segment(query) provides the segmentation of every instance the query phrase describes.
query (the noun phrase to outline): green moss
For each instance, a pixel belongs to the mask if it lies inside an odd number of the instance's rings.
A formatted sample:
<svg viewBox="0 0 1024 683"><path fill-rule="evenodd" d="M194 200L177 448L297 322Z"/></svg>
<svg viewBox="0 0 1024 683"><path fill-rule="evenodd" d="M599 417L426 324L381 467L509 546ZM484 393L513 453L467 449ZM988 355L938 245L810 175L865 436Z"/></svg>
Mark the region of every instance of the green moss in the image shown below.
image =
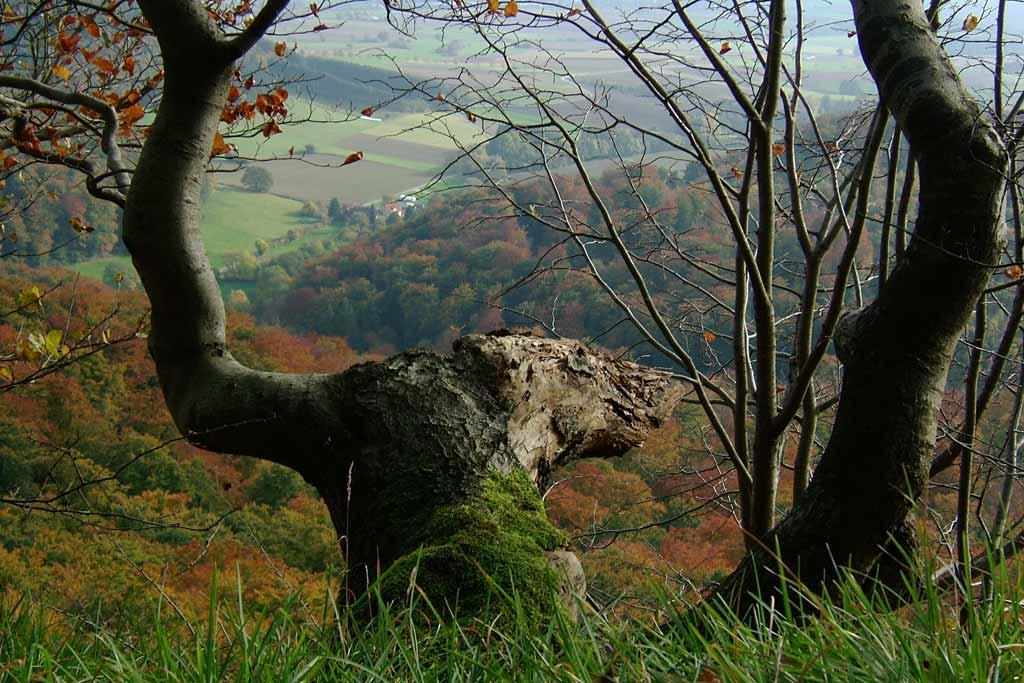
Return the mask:
<svg viewBox="0 0 1024 683"><path fill-rule="evenodd" d="M384 574L378 583L379 592L384 601L405 604L411 595L420 602L423 594L442 616L451 610L461 618L492 616L500 612L507 615L517 606L511 602L513 594L528 623L542 623L541 617L551 614L561 606L557 593L561 578L551 567L543 553L564 546L565 536L548 521L535 486L524 471L494 473L482 480L476 494L459 503L440 508L433 513L419 538L428 539L426 543L398 560ZM422 612L429 615L430 609L424 605Z"/></svg>

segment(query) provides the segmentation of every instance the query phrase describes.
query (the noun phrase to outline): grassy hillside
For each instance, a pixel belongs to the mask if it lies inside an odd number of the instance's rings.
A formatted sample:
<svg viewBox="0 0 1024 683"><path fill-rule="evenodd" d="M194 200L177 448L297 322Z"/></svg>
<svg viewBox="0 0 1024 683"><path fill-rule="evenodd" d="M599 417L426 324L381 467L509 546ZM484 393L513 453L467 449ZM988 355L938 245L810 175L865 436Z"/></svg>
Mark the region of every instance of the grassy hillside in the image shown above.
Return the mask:
<svg viewBox="0 0 1024 683"><path fill-rule="evenodd" d="M226 253L253 252L256 239L270 240L283 236L291 229L307 230L316 224L316 220L300 215L302 202L268 193L253 193L233 187L221 187L210 195L203 207L203 235L207 252L214 267L222 266ZM131 259L126 256L112 256L79 262L68 266L86 276L101 279L109 266L114 266L117 271L131 273ZM297 247L299 240L290 244L271 247L271 253L284 253Z"/></svg>
<svg viewBox="0 0 1024 683"><path fill-rule="evenodd" d="M931 591L921 595L915 604L899 612L879 611L854 589L823 606L821 619L796 621L783 608L762 611L757 627L739 623L730 616L711 615L702 634L685 627L661 629L652 621L611 622L590 610L579 624L556 614L545 624L526 623L521 617L502 627L486 623L436 622L433 609L410 591L410 605L386 608L369 624L352 622L326 605L299 618L286 611L252 611L241 596L242 585L226 577L227 595L220 598L214 582L206 618L184 626L169 608L154 615L147 633L94 632L86 624L54 630L54 618L32 603L0 604L0 659L10 663L0 670L0 681L58 680L211 682L216 681L465 681L731 683L821 681L947 682L1016 680L1024 667L1021 592L1016 582L1004 576L997 584L993 609L978 608L967 613L970 629L956 627L955 608ZM671 615L671 604L661 605Z"/></svg>

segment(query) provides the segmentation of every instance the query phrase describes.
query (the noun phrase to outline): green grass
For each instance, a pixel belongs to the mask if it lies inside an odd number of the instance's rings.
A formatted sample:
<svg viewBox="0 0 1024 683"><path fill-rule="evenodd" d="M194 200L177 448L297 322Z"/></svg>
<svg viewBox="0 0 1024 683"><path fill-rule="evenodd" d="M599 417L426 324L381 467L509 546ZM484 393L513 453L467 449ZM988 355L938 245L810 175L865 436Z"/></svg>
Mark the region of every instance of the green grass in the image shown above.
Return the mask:
<svg viewBox="0 0 1024 683"><path fill-rule="evenodd" d="M299 201L265 193L257 193L221 187L211 195L202 210L202 229L205 246L213 267L222 266L224 254L235 252L252 252L257 239L268 240L285 235L290 228L305 228L316 221L298 214L302 205Z"/></svg>
<svg viewBox="0 0 1024 683"><path fill-rule="evenodd" d="M240 583L222 599L213 587L205 621L184 626L168 607L132 629L108 630L88 620L74 623L47 613L42 605L27 600L0 602L0 682L84 680L95 681L479 681L676 682L917 681L940 682L1015 680L1024 669L1021 588L1013 579L998 578L993 598L968 610L969 629L960 628L950 598L927 589L911 606L896 612L878 610L855 586L846 587L834 601L823 601L819 617L802 620L787 615L784 600L774 609L763 609L752 626L720 614L710 614L702 631L687 627L660 628L653 620L611 620L590 610L578 624L557 613L541 624L527 623L513 596L504 606L515 616L501 625L488 621L461 623L443 618L412 591L409 606L385 607L370 623L357 623L327 607L318 616L297 608L252 614L244 608ZM668 599L660 608L671 614Z"/></svg>
<svg viewBox="0 0 1024 683"><path fill-rule="evenodd" d="M223 264L226 253L253 252L256 239L267 240L283 236L292 228L307 228L317 221L300 215L302 202L270 194L249 192L222 186L212 193L202 209L202 229L205 246L212 265L216 268ZM101 280L107 267L113 264L119 272L132 272L131 259L126 256L112 256L80 262L68 267L86 276ZM286 244L271 247L270 254L278 254L296 249L304 243L317 238L322 239L325 233L315 233Z"/></svg>
<svg viewBox="0 0 1024 683"><path fill-rule="evenodd" d="M108 257L98 258L70 264L67 267L85 276L97 279L102 280L105 272L108 267L112 265L119 273L131 272L133 268L130 257L126 256L112 256Z"/></svg>

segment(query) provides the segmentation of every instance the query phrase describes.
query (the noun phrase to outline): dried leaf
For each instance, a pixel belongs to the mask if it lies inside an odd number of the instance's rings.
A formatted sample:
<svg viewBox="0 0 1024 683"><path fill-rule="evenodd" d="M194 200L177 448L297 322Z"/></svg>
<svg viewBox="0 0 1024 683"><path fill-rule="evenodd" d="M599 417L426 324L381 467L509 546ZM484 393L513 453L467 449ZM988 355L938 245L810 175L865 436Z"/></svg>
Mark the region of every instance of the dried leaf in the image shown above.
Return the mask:
<svg viewBox="0 0 1024 683"><path fill-rule="evenodd" d="M362 151L358 151L348 155L343 162L342 165L346 165L360 161L364 155Z"/></svg>
<svg viewBox="0 0 1024 683"><path fill-rule="evenodd" d="M1012 279L1020 279L1024 274L1024 267L1015 263L1004 271L1005 276Z"/></svg>
<svg viewBox="0 0 1024 683"><path fill-rule="evenodd" d="M372 107L367 107L362 110L361 111L361 115L366 117L370 117L372 116L374 112L374 108Z"/></svg>
<svg viewBox="0 0 1024 683"><path fill-rule="evenodd" d="M784 144L780 143L777 143L772 146L772 152L773 156L779 156L784 153L786 148Z"/></svg>
<svg viewBox="0 0 1024 683"><path fill-rule="evenodd" d="M962 28L964 32L971 32L977 28L980 22L979 17L973 14L967 16L963 21Z"/></svg>
<svg viewBox="0 0 1024 683"><path fill-rule="evenodd" d="M709 330L705 330L703 334L704 339L708 344L712 343L717 340L717 335L713 332Z"/></svg>
<svg viewBox="0 0 1024 683"><path fill-rule="evenodd" d="M515 17L518 13L518 6L515 0L508 0L504 10L505 17Z"/></svg>
<svg viewBox="0 0 1024 683"><path fill-rule="evenodd" d="M230 152L232 148L225 141L223 137L219 131L216 131L210 154L210 158Z"/></svg>
<svg viewBox="0 0 1024 683"><path fill-rule="evenodd" d="M704 667L698 675L696 679L697 683L719 683L723 680L719 675L710 669Z"/></svg>
<svg viewBox="0 0 1024 683"><path fill-rule="evenodd" d="M279 57L284 57L287 49L287 46L285 42L276 42L274 49L275 54Z"/></svg>
<svg viewBox="0 0 1024 683"><path fill-rule="evenodd" d="M732 50L731 46L729 42L723 42L719 50L718 55L724 55Z"/></svg>
<svg viewBox="0 0 1024 683"><path fill-rule="evenodd" d="M55 65L52 70L53 74L66 82L70 77L70 70L66 67L62 65Z"/></svg>

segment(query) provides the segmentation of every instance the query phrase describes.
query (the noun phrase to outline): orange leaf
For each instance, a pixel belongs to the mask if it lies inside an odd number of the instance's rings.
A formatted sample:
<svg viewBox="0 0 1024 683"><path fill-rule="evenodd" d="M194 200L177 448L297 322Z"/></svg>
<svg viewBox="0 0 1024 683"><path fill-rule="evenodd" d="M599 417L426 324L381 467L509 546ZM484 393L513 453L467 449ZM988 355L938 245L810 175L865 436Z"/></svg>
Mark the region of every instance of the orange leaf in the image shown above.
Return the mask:
<svg viewBox="0 0 1024 683"><path fill-rule="evenodd" d="M262 133L265 138L268 138L273 135L281 132L281 128L275 120L271 120L263 126Z"/></svg>
<svg viewBox="0 0 1024 683"><path fill-rule="evenodd" d="M719 50L718 54L723 55L731 51L732 49L729 42L723 42Z"/></svg>
<svg viewBox="0 0 1024 683"><path fill-rule="evenodd" d="M216 131L211 149L210 156L211 160L214 157L231 151L231 146L227 144L219 131Z"/></svg>
<svg viewBox="0 0 1024 683"><path fill-rule="evenodd" d="M360 161L364 155L362 151L358 151L348 155L343 162L342 165L346 165Z"/></svg>
<svg viewBox="0 0 1024 683"><path fill-rule="evenodd" d="M717 340L717 336L713 331L708 330L703 333L703 337L706 342L710 344Z"/></svg>
<svg viewBox="0 0 1024 683"><path fill-rule="evenodd" d="M65 81L69 79L70 75L70 71L67 67L60 65L55 65L52 70L53 74Z"/></svg>
<svg viewBox="0 0 1024 683"><path fill-rule="evenodd" d="M505 7L504 13L506 17L513 17L517 15L518 11L518 6L515 0L508 0L508 1Z"/></svg>
<svg viewBox="0 0 1024 683"><path fill-rule="evenodd" d="M131 106L124 109L119 112L122 126L129 127L143 117L145 113L143 108L140 103L136 103Z"/></svg>
<svg viewBox="0 0 1024 683"><path fill-rule="evenodd" d="M231 85L229 89L228 96L228 101L234 103L240 96L240 92L236 85Z"/></svg>
<svg viewBox="0 0 1024 683"><path fill-rule="evenodd" d="M469 111L468 110L466 114L469 121L469 122L474 123L477 121L477 117L473 112Z"/></svg>
<svg viewBox="0 0 1024 683"><path fill-rule="evenodd" d="M374 108L372 107L367 107L362 110L361 111L361 115L367 117L371 117L374 112Z"/></svg>
<svg viewBox="0 0 1024 683"><path fill-rule="evenodd" d="M82 37L78 34L71 36L61 32L58 38L58 46L62 53L72 53L77 49L77 45L81 38Z"/></svg>
<svg viewBox="0 0 1024 683"><path fill-rule="evenodd" d="M778 143L772 146L772 152L773 156L779 156L784 153L786 148L784 144Z"/></svg>
<svg viewBox="0 0 1024 683"><path fill-rule="evenodd" d="M582 13L582 9L576 7L572 7L569 11L567 16L571 16L578 15Z"/></svg>
<svg viewBox="0 0 1024 683"><path fill-rule="evenodd" d="M1004 271L1004 275L1009 278L1014 279L1018 279L1024 276L1024 269L1021 265L1015 264L1008 268Z"/></svg>
<svg viewBox="0 0 1024 683"><path fill-rule="evenodd" d="M8 156L3 158L3 166L5 170L9 170L16 166L18 162L14 157Z"/></svg>
<svg viewBox="0 0 1024 683"><path fill-rule="evenodd" d="M487 0L488 5L488 9L490 13L495 14L498 12L499 8L500 0Z"/></svg>
<svg viewBox="0 0 1024 683"><path fill-rule="evenodd" d="M310 3L309 8L313 16L319 18L318 6L317 3Z"/></svg>
<svg viewBox="0 0 1024 683"><path fill-rule="evenodd" d="M971 32L977 28L980 22L980 18L972 14L964 19L962 26L962 30L965 32Z"/></svg>
<svg viewBox="0 0 1024 683"><path fill-rule="evenodd" d="M117 73L118 69L110 60L102 57L97 57L93 59L93 64L99 68L102 72L113 75Z"/></svg>
<svg viewBox="0 0 1024 683"><path fill-rule="evenodd" d="M311 29L315 32L319 31L328 30L330 27L327 25L322 23L315 26Z"/></svg>
<svg viewBox="0 0 1024 683"><path fill-rule="evenodd" d="M134 75L136 64L135 58L131 55L128 55L125 59L122 65L122 70L130 75Z"/></svg>
<svg viewBox="0 0 1024 683"><path fill-rule="evenodd" d="M283 57L286 52L287 46L285 42L279 42L275 44L274 50L275 54L279 57Z"/></svg>

